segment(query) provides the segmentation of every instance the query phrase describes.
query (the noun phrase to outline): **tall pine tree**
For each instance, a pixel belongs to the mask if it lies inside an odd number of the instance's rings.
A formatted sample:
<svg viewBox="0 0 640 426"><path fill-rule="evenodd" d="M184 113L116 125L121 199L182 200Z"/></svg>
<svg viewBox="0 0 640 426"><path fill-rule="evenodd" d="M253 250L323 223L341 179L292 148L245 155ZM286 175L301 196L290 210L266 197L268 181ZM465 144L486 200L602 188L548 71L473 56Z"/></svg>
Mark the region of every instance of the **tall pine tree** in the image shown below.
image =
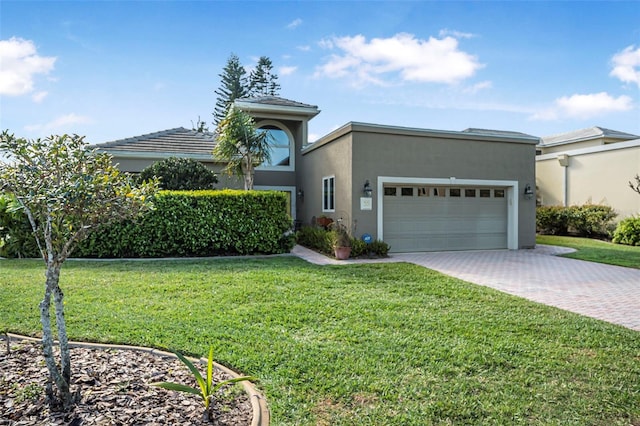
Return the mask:
<svg viewBox="0 0 640 426"><path fill-rule="evenodd" d="M249 80L249 96L253 97L272 96L278 96L280 88L278 81L277 83L278 76L272 72L273 66L272 62L267 56L261 56L255 69L250 73Z"/></svg>
<svg viewBox="0 0 640 426"><path fill-rule="evenodd" d="M247 79L245 68L241 64L237 55L231 54L223 71L220 75L221 81L221 85L215 92L217 99L215 108L213 113L214 119L214 123L216 126L225 118L230 106L236 99L244 97L249 94L249 83Z"/></svg>
<svg viewBox="0 0 640 426"><path fill-rule="evenodd" d="M279 96L280 87L277 74L273 73L273 65L271 60L265 56L260 57L255 69L248 76L237 55L232 54L229 58L225 67L220 75L221 81L220 87L215 92L217 98L216 105L213 113L214 119L214 124L217 128L220 123L225 117L230 107L236 99L248 97ZM200 120L197 129L194 125L194 130L200 130ZM202 130L206 129L202 126Z"/></svg>

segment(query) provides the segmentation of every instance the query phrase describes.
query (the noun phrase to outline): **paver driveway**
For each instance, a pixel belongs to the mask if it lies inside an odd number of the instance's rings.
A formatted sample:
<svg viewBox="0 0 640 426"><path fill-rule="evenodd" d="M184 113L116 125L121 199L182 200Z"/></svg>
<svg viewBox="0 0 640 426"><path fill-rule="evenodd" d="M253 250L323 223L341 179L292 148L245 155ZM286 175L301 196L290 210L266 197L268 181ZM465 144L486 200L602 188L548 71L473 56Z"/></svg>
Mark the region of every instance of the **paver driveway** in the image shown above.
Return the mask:
<svg viewBox="0 0 640 426"><path fill-rule="evenodd" d="M466 281L486 286L531 300L624 326L636 330L640 331L640 270L559 257L554 255L555 249L547 246L540 246L534 250L510 250L455 252L421 253L396 253L383 261L392 262L405 261L429 268ZM359 261L335 261L296 246L293 253L315 263L351 263Z"/></svg>

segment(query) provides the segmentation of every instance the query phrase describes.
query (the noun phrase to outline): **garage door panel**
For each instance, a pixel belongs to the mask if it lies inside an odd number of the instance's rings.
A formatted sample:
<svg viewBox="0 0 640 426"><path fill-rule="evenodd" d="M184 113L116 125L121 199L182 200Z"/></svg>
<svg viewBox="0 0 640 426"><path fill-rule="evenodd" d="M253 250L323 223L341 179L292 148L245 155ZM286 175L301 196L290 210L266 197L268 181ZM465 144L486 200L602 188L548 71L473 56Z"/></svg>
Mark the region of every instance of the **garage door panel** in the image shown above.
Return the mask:
<svg viewBox="0 0 640 426"><path fill-rule="evenodd" d="M383 200L384 205L383 212L384 240L391 246L391 250L396 252L465 250L484 249L500 249L507 248L507 205L506 198L456 197L423 197L415 196L385 196Z"/></svg>

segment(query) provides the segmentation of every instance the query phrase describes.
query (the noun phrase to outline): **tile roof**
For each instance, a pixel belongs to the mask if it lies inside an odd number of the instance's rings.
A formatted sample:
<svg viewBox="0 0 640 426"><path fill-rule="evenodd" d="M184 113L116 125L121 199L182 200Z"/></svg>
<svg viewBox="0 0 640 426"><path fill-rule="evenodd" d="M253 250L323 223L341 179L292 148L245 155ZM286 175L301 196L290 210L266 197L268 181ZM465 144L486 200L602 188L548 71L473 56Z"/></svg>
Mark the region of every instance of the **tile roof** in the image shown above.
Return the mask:
<svg viewBox="0 0 640 426"><path fill-rule="evenodd" d="M553 145L558 145L580 141L601 138L607 138L618 139L622 141L636 139L640 137L640 136L595 126L583 129L542 137L540 145L544 146Z"/></svg>
<svg viewBox="0 0 640 426"><path fill-rule="evenodd" d="M279 97L271 96L263 96L265 97L243 98L237 99L238 102L250 103L254 104L267 105L290 107L315 108L318 106L303 103Z"/></svg>
<svg viewBox="0 0 640 426"><path fill-rule="evenodd" d="M101 151L112 152L149 153L157 153L181 155L185 156L196 155L206 155L210 156L215 145L215 137L213 133L209 132L202 133L181 127L161 131L129 138L93 145Z"/></svg>

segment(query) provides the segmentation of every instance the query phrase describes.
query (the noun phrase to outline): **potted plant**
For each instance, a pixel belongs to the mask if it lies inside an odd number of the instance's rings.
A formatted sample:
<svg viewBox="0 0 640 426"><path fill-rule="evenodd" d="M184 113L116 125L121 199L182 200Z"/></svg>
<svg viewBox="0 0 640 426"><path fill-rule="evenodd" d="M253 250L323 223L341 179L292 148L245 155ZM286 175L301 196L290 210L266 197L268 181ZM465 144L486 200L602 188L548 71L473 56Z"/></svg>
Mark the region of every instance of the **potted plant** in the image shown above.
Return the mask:
<svg viewBox="0 0 640 426"><path fill-rule="evenodd" d="M348 232L347 228L339 221L334 223L331 230L331 242L335 257L339 260L344 260L349 258L351 251L351 237Z"/></svg>

